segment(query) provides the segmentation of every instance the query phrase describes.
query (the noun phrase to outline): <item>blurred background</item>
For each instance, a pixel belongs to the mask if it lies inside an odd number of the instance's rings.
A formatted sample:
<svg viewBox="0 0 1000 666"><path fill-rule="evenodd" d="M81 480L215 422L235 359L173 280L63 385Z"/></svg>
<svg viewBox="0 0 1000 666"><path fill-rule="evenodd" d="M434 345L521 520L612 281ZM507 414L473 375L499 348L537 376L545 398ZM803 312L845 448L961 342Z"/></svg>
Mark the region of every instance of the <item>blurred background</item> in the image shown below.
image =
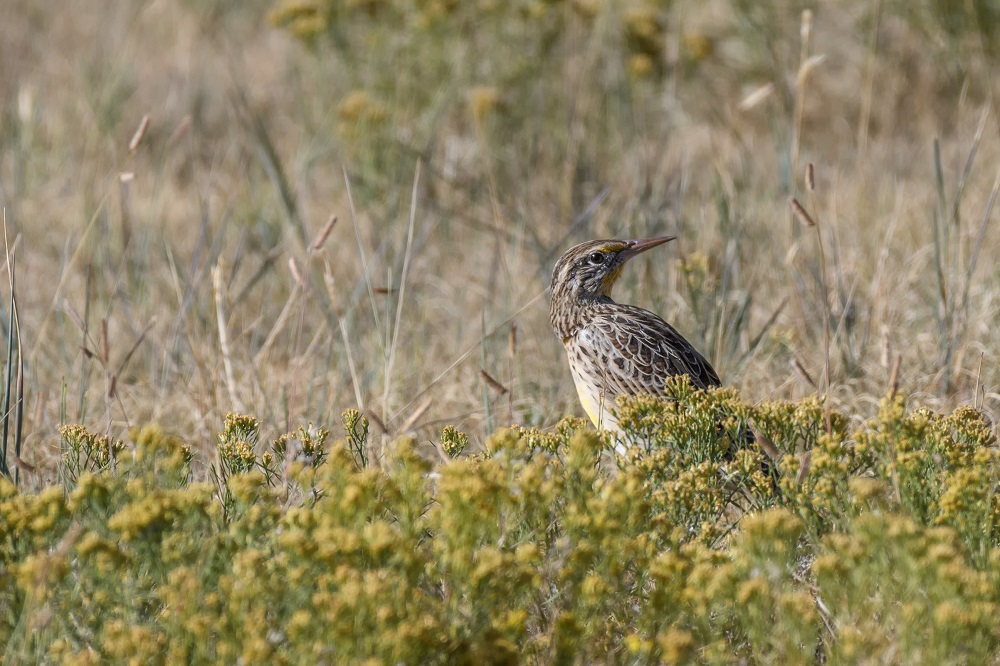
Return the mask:
<svg viewBox="0 0 1000 666"><path fill-rule="evenodd" d="M229 410L253 413L275 434L308 422L336 425L344 408L360 406L376 432L432 439L450 422L477 440L510 422L546 427L579 410L561 346L547 325L547 288L552 264L571 244L594 237L680 236L629 266L615 297L656 311L673 323L751 403L819 394L857 419L869 417L894 380L917 403L937 410L968 402L996 414L1000 315L1000 244L993 202L1000 173L1000 132L996 112L1000 7L988 0L835 0L819 4L770 0L333 0L5 1L0 9L0 198L16 263L16 292L24 363L26 459L38 463L57 448L56 425L77 422L116 436L152 420L207 448ZM9 281L0 286L4 338L9 324ZM788 198L796 197L806 214L793 214Z"/></svg>

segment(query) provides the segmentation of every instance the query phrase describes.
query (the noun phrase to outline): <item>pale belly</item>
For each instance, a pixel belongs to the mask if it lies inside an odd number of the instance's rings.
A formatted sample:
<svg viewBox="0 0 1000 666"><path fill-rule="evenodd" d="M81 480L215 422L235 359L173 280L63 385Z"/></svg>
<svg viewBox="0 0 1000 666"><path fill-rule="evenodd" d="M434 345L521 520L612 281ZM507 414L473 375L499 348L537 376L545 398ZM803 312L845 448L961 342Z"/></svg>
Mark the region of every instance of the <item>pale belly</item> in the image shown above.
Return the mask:
<svg viewBox="0 0 1000 666"><path fill-rule="evenodd" d="M597 428L617 432L618 430L617 420L612 412L614 405L613 397L602 394L598 383L586 377L576 361L571 356L570 360L571 372L577 391L580 402L588 416Z"/></svg>

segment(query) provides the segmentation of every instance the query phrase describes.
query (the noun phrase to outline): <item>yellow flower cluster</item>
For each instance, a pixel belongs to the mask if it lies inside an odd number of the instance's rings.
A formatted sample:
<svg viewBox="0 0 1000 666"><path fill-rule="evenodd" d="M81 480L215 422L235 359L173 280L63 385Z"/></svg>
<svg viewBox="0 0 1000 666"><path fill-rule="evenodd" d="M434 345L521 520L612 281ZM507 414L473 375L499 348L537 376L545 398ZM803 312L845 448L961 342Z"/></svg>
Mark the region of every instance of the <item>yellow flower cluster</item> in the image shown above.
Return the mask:
<svg viewBox="0 0 1000 666"><path fill-rule="evenodd" d="M458 457L465 449L468 444L468 435L459 431L453 426L449 425L444 427L440 439L441 446L450 458Z"/></svg>
<svg viewBox="0 0 1000 666"><path fill-rule="evenodd" d="M65 425L58 428L61 439L62 464L67 473L74 478L88 470L103 471L111 467L124 449L124 443L120 440L113 440L107 436L99 436L88 431L83 425Z"/></svg>
<svg viewBox="0 0 1000 666"><path fill-rule="evenodd" d="M446 655L454 661L565 661L813 663L819 654L828 663L880 660L986 663L1000 654L1000 514L996 502L1000 467L993 430L980 413L965 407L947 415L907 410L901 399L885 400L878 415L855 432L846 432L847 419L815 400L748 406L730 391L700 391L676 379L663 399L637 398L617 405L631 449L623 461L610 452L613 441L572 418L547 431L511 427L490 438L476 456L461 455L469 438L452 427L441 434L449 460L432 464L413 439L398 440L377 467L362 464L368 426L356 410L344 413L345 439L327 445L328 431L310 425L280 439L258 458L252 449L261 425L252 417L232 415L225 420L211 484L192 482L187 448L155 427L134 431L135 454L104 470L88 471L32 495L0 478L0 643L24 662L183 661L427 663ZM314 462L303 466L292 444ZM67 434L81 442L91 436L75 430ZM773 450L765 456L758 443L765 438ZM743 436L752 423L758 440Z"/></svg>

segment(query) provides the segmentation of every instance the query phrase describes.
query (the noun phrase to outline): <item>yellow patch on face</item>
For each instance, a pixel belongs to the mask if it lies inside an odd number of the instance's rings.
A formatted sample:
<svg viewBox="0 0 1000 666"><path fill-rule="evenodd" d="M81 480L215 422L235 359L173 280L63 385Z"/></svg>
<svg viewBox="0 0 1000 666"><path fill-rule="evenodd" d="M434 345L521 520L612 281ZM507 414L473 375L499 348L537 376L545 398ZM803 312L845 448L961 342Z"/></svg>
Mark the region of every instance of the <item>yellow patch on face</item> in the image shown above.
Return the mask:
<svg viewBox="0 0 1000 666"><path fill-rule="evenodd" d="M601 291L603 295L610 297L610 293L614 285L621 275L624 268L624 264L620 264L603 278Z"/></svg>

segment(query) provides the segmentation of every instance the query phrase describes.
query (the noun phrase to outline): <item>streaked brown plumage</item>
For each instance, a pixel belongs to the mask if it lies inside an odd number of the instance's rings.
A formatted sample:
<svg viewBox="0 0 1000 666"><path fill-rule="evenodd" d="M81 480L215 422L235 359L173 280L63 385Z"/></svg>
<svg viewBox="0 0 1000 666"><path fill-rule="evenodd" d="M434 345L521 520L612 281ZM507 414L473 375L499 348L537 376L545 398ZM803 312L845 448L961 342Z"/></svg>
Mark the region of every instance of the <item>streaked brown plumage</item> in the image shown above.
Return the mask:
<svg viewBox="0 0 1000 666"><path fill-rule="evenodd" d="M549 321L566 348L573 377L582 404L596 427L614 431L618 429L613 410L617 396L642 394L663 395L666 378L686 373L697 388L720 385L719 377L708 361L671 326L656 314L634 306L619 304L612 300L610 292L628 260L644 251L674 239L674 236L641 240L592 240L573 247L560 258L553 271Z"/></svg>

